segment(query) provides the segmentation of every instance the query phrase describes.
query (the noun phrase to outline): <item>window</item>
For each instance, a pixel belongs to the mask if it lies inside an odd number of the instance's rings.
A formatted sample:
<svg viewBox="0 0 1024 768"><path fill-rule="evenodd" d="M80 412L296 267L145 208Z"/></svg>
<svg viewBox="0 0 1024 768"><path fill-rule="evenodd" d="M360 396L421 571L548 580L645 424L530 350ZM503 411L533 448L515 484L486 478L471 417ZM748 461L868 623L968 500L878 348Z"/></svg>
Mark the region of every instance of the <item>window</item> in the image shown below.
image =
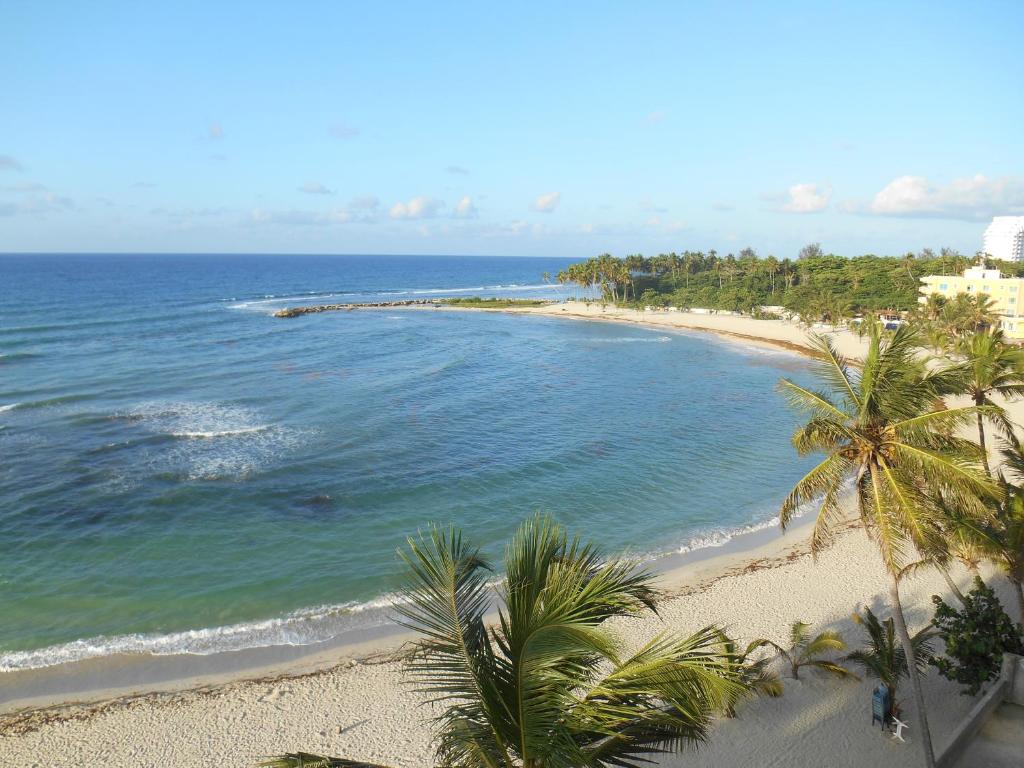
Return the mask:
<svg viewBox="0 0 1024 768"><path fill-rule="evenodd" d="M1016 298L1009 298L1009 300L1008 300L1010 304L1015 304L1016 302Z"/></svg>
<svg viewBox="0 0 1024 768"><path fill-rule="evenodd" d="M943 283L939 285L939 289L940 291L944 291L948 290L948 284L944 283Z"/></svg>

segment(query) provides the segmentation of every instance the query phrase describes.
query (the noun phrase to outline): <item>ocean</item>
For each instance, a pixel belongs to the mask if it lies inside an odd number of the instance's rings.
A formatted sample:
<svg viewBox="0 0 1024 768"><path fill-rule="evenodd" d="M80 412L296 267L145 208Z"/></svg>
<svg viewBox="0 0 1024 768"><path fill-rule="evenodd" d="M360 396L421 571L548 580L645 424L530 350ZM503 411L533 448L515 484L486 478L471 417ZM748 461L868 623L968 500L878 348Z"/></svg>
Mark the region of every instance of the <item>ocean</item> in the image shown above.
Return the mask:
<svg viewBox="0 0 1024 768"><path fill-rule="evenodd" d="M481 257L170 255L7 255L0 265L0 674L117 653L196 653L325 641L347 630L386 622L389 596L401 581L396 547L433 523L458 525L494 559L523 517L542 510L612 552L643 558L721 544L739 532L773 524L781 499L809 467L788 444L796 420L773 387L781 376L807 377L801 358L701 335L602 323L464 311L383 309L276 319L271 312L286 306L449 296L565 297L566 290L541 278L566 267L567 260Z"/></svg>

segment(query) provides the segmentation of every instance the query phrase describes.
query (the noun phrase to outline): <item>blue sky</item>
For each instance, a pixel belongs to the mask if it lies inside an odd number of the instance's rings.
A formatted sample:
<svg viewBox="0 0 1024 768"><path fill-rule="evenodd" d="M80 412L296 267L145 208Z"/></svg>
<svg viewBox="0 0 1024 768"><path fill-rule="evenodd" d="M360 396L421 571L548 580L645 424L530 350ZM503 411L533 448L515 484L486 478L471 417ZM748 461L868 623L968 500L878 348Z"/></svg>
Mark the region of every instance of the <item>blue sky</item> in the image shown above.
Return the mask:
<svg viewBox="0 0 1024 768"><path fill-rule="evenodd" d="M836 253L896 253L946 245L974 253L990 215L1024 213L1024 2L681 3L215 3L0 2L0 251L139 251L506 254L567 256L714 248L725 253L750 245L763 255L791 256L811 240Z"/></svg>

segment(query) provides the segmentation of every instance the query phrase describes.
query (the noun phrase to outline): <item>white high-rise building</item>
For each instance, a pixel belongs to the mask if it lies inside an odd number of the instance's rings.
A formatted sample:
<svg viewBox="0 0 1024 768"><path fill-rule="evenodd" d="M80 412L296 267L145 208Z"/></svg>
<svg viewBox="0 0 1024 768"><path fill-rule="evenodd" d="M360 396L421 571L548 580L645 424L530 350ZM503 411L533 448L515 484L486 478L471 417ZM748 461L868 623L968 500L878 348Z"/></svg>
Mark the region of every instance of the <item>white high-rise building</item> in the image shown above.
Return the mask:
<svg viewBox="0 0 1024 768"><path fill-rule="evenodd" d="M1024 261L1024 216L996 216L984 233L984 240L983 251L996 259L1008 261Z"/></svg>

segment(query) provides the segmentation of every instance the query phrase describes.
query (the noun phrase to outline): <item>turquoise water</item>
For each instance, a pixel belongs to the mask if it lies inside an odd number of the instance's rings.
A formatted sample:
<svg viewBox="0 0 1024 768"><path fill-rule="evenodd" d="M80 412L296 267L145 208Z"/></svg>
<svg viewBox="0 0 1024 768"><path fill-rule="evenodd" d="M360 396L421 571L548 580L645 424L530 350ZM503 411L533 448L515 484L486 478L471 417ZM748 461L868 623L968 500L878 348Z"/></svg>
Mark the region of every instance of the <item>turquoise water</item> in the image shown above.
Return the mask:
<svg viewBox="0 0 1024 768"><path fill-rule="evenodd" d="M803 363L791 355L746 348L705 336L559 319L448 311L374 310L275 320L273 309L310 303L458 295L560 296L540 278L565 266L561 260L430 257L0 256L0 670L24 669L117 651L194 652L324 640L347 628L379 622L399 571L394 553L407 535L433 522L455 522L493 555L524 516L541 509L613 551L654 554L717 543L745 527L768 524L784 495L806 469L787 442L795 422L773 387L781 375L805 376Z"/></svg>

